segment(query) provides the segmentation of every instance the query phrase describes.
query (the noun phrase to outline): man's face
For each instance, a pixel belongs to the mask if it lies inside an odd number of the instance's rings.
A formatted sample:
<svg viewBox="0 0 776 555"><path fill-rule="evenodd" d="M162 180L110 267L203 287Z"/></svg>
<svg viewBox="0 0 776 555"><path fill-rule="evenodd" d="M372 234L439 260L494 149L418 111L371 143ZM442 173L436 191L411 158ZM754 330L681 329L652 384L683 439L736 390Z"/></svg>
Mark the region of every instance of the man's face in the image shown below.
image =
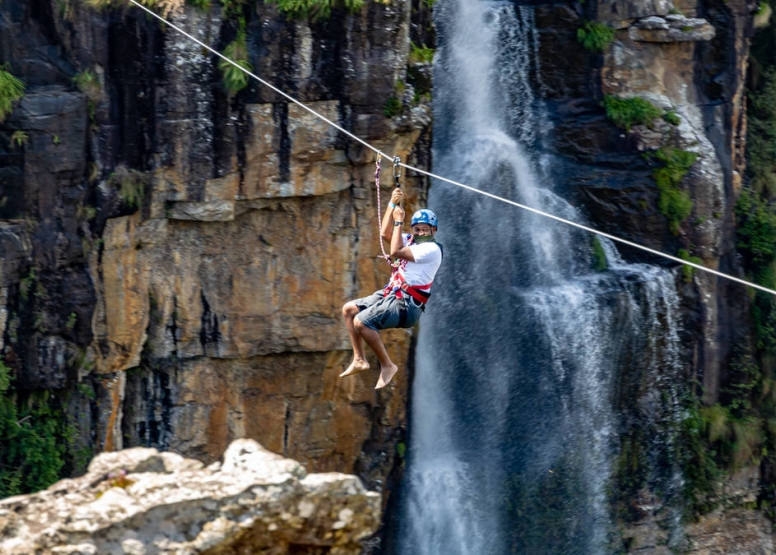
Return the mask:
<svg viewBox="0 0 776 555"><path fill-rule="evenodd" d="M412 226L412 231L414 235L423 236L433 235L433 228L428 224L423 223L419 223Z"/></svg>

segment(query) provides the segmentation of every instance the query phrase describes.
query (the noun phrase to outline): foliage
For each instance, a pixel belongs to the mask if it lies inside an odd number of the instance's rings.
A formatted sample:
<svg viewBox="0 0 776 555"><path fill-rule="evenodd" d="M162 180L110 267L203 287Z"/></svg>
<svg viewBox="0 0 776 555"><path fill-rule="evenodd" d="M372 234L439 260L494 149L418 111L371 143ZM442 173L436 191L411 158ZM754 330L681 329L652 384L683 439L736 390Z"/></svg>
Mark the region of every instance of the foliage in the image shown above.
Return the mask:
<svg viewBox="0 0 776 555"><path fill-rule="evenodd" d="M394 96L390 96L387 100L384 106L383 112L386 118L392 118L402 112L402 104L400 100Z"/></svg>
<svg viewBox="0 0 776 555"><path fill-rule="evenodd" d="M677 126L680 124L681 120L680 116L677 115L675 111L671 110L667 111L663 114L663 120L672 125Z"/></svg>
<svg viewBox="0 0 776 555"><path fill-rule="evenodd" d="M661 116L661 110L647 100L638 97L632 98L623 98L613 95L608 95L604 97L603 104L608 118L621 128L630 131L631 126L647 124L656 118Z"/></svg>
<svg viewBox="0 0 776 555"><path fill-rule="evenodd" d="M20 280L19 288L19 292L21 297L24 301L27 301L29 297L29 293L32 287L36 280L36 272L34 267L31 267L29 271L27 276L26 276Z"/></svg>
<svg viewBox="0 0 776 555"><path fill-rule="evenodd" d="M678 444L681 451L680 461L684 480L684 495L688 503L687 509L690 519L709 512L716 507L717 502L714 498L724 474L716 460L716 452L709 448L708 436L708 424L703 415L697 400L693 400L689 405L680 424L680 440Z"/></svg>
<svg viewBox="0 0 776 555"><path fill-rule="evenodd" d="M88 69L87 69L77 74L72 78L73 84L92 101L100 97L101 92L101 87L99 79L97 75Z"/></svg>
<svg viewBox="0 0 776 555"><path fill-rule="evenodd" d="M12 149L15 146L19 147L27 145L29 141L29 135L25 132L21 130L17 130L12 133L9 143Z"/></svg>
<svg viewBox="0 0 776 555"><path fill-rule="evenodd" d="M151 9L155 9L160 11L162 16L166 17L172 13L178 13L182 10L185 0L138 0L139 3ZM103 9L120 6L125 3L120 0L83 0L86 4L95 9Z"/></svg>
<svg viewBox="0 0 776 555"><path fill-rule="evenodd" d="M679 189L680 183L697 159L698 154L673 147L663 147L654 153L654 157L664 164L653 171L653 176L660 192L658 208L661 213L668 218L671 233L678 234L680 224L690 215L693 205L692 201L687 193Z"/></svg>
<svg viewBox="0 0 776 555"><path fill-rule="evenodd" d="M435 51L435 49L424 45L418 46L411 41L410 46L410 51L408 59L409 63L424 63L428 64L432 63Z"/></svg>
<svg viewBox="0 0 776 555"><path fill-rule="evenodd" d="M596 52L603 52L611 43L614 39L615 35L615 30L607 25L597 22L589 21L584 23L582 27L577 30L577 40L582 44L585 49Z"/></svg>
<svg viewBox="0 0 776 555"><path fill-rule="evenodd" d="M18 396L13 392L11 372L7 365L0 358L0 498L44 489L60 478L61 471L65 465L65 457L72 433L65 424L64 417L56 411L55 405L49 397L48 392L35 396L31 396L22 402L18 402Z"/></svg>
<svg viewBox="0 0 776 555"><path fill-rule="evenodd" d="M119 195L122 201L128 208L133 209L139 208L143 202L145 185L146 180L144 175L134 170L129 170L123 166L119 166L109 179L109 183L112 188L118 188Z"/></svg>
<svg viewBox="0 0 776 555"><path fill-rule="evenodd" d="M599 237L597 235L592 238L593 260L593 267L595 272L602 272L608 270L608 263L607 258Z"/></svg>
<svg viewBox="0 0 776 555"><path fill-rule="evenodd" d="M15 77L7 71L7 66L0 66L0 123L2 123L8 115L12 112L14 103L23 97L25 86L23 82Z"/></svg>
<svg viewBox="0 0 776 555"><path fill-rule="evenodd" d="M331 10L341 5L349 11L354 12L360 11L364 4L364 0L265 0L265 3L276 4L280 12L290 17L300 19L311 17L314 21L328 18L331 14Z"/></svg>
<svg viewBox="0 0 776 555"><path fill-rule="evenodd" d="M762 267L772 262L776 253L776 213L772 204L750 189L743 189L736 204L735 212L739 221L737 246L744 257L746 265L751 269Z"/></svg>
<svg viewBox="0 0 776 555"><path fill-rule="evenodd" d="M397 455L400 459L404 459L406 455L406 445L404 442L401 442L397 443L396 448Z"/></svg>
<svg viewBox="0 0 776 555"><path fill-rule="evenodd" d="M227 46L223 55L232 60L242 68L248 71L252 71L253 67L248 60L248 55L246 35L244 27L244 20L242 20L241 28L235 40ZM236 93L248 86L248 74L242 70L225 60L220 59L219 66L223 74L223 82L228 91L232 93Z"/></svg>
<svg viewBox="0 0 776 555"><path fill-rule="evenodd" d="M698 257L690 255L688 251L684 249L679 249L678 253L678 257L689 262L697 264L701 264L702 260ZM683 265L681 270L682 274L683 281L687 283L693 282L691 281L695 273L695 268L691 267L692 266Z"/></svg>
<svg viewBox="0 0 776 555"><path fill-rule="evenodd" d="M773 447L776 418L776 381L765 376L763 368L749 349L738 348L728 368L726 384L721 390L719 403L701 408L699 399L690 401L681 429L681 440L685 481L685 489L693 516L706 513L715 508L718 501L716 497L723 477L746 466L759 466L763 459L771 458L770 465L774 462Z"/></svg>
<svg viewBox="0 0 776 555"><path fill-rule="evenodd" d="M199 9L205 11L209 11L212 4L211 0L188 0L190 4Z"/></svg>
<svg viewBox="0 0 776 555"><path fill-rule="evenodd" d="M748 169L751 178L750 183L755 192L759 194L766 192L772 197L776 197L776 69L771 69L765 73L762 89L749 95L747 134L747 147Z"/></svg>

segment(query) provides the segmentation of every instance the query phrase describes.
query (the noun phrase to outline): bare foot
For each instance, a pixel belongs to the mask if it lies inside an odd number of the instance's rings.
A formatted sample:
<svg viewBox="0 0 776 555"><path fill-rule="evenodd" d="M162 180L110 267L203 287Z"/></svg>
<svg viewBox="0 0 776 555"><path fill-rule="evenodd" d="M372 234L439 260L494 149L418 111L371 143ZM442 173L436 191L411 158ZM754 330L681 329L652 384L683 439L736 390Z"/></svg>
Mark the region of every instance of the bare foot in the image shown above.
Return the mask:
<svg viewBox="0 0 776 555"><path fill-rule="evenodd" d="M375 389L380 389L388 385L398 370L398 366L392 364L389 366L381 367L381 372Z"/></svg>
<svg viewBox="0 0 776 555"><path fill-rule="evenodd" d="M363 359L354 359L350 366L343 372L339 376L340 378L347 376L369 369L370 367L369 363Z"/></svg>

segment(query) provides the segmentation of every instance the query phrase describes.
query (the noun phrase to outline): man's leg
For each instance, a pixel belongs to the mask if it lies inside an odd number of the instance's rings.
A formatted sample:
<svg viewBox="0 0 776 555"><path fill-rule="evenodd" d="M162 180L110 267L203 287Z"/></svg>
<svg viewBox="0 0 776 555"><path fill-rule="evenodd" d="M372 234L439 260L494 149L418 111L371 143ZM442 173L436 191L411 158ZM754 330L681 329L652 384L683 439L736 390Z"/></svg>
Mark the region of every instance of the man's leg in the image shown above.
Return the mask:
<svg viewBox="0 0 776 555"><path fill-rule="evenodd" d="M351 375L369 368L369 364L365 357L362 338L360 334L356 332L354 324L355 317L359 312L359 308L351 301L342 306L342 312L350 337L353 349L354 356L351 365L343 372L338 376L341 377Z"/></svg>
<svg viewBox="0 0 776 555"><path fill-rule="evenodd" d="M366 326L359 320L355 320L354 324L355 332L361 336L366 341L376 354L381 366L381 372L375 389L379 389L389 384L399 368L392 362L382 341L381 340L378 332Z"/></svg>

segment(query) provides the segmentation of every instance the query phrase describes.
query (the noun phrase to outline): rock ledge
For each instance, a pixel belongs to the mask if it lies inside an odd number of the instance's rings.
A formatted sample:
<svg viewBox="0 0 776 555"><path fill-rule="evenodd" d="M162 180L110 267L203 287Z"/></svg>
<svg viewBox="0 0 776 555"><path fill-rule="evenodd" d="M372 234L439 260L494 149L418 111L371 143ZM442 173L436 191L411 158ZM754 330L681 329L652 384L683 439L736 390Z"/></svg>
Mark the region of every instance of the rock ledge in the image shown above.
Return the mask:
<svg viewBox="0 0 776 555"><path fill-rule="evenodd" d="M86 475L79 478L62 480L43 492L0 500L0 551L6 555L37 554L193 554L250 553L280 555L291 552L295 554L326 552L339 555L356 555L362 551L359 541L376 532L380 522L380 498L378 494L366 491L357 477L338 473L307 474L301 464L269 452L253 440L241 439L233 442L224 453L223 462L204 467L201 462L171 453L159 453L156 449L136 448L100 455L93 460Z"/></svg>

